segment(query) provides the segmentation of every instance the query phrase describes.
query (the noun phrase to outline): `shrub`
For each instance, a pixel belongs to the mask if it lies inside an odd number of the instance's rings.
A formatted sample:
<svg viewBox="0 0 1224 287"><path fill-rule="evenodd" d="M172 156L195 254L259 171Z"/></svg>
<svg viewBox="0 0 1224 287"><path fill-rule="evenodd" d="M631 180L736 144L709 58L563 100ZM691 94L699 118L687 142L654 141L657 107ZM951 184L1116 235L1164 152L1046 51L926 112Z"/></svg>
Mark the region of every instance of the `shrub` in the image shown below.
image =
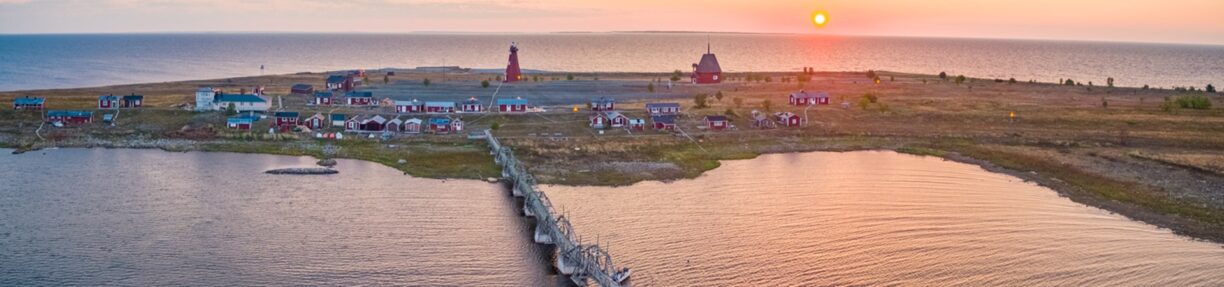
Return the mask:
<svg viewBox="0 0 1224 287"><path fill-rule="evenodd" d="M1107 79L1107 86L1111 88L1115 87L1114 86L1114 78L1110 77L1108 78Z"/></svg>
<svg viewBox="0 0 1224 287"><path fill-rule="evenodd" d="M870 103L876 103L878 102L878 98L877 96L873 94L868 93L866 94L862 97L868 99Z"/></svg>
<svg viewBox="0 0 1224 287"><path fill-rule="evenodd" d="M720 103L723 98L724 98L724 94L720 91L717 91L715 95L715 99L719 101Z"/></svg>
<svg viewBox="0 0 1224 287"><path fill-rule="evenodd" d="M769 83L771 83L773 80L771 76L765 76L764 81L764 82Z"/></svg>
<svg viewBox="0 0 1224 287"><path fill-rule="evenodd" d="M431 80L427 78L425 78L422 83L425 86L429 86L431 84Z"/></svg>
<svg viewBox="0 0 1224 287"><path fill-rule="evenodd" d="M966 78L964 75L960 75L956 77L955 82L957 85L961 84L965 82Z"/></svg>
<svg viewBox="0 0 1224 287"><path fill-rule="evenodd" d="M939 78L942 80L947 80L947 76L946 72L942 72L942 70L939 74Z"/></svg>
<svg viewBox="0 0 1224 287"><path fill-rule="evenodd" d="M1208 93L1215 93L1217 92L1215 87L1213 85L1209 84L1205 87L1205 91Z"/></svg>
<svg viewBox="0 0 1224 287"><path fill-rule="evenodd" d="M237 113L236 107L235 103L231 102L232 103L229 103L225 110L227 115L236 115Z"/></svg>
<svg viewBox="0 0 1224 287"><path fill-rule="evenodd" d="M483 80L480 85L481 85L482 88L488 88L490 86L490 82L487 80Z"/></svg>
<svg viewBox="0 0 1224 287"><path fill-rule="evenodd" d="M1008 84L1016 84L1017 82L1018 81L1014 78L1010 78L1008 82L1010 83Z"/></svg>
<svg viewBox="0 0 1224 287"><path fill-rule="evenodd" d="M875 71L873 70L868 70L866 73L867 78L872 79L877 79L878 77Z"/></svg>
<svg viewBox="0 0 1224 287"><path fill-rule="evenodd" d="M694 96L695 108L699 109L708 107L707 102L708 95L706 94L698 94Z"/></svg>
<svg viewBox="0 0 1224 287"><path fill-rule="evenodd" d="M729 108L727 108L724 112L725 115L733 117L737 116L733 109Z"/></svg>
<svg viewBox="0 0 1224 287"><path fill-rule="evenodd" d="M1071 79L1066 79L1064 83L1064 84L1068 86L1073 86L1077 84Z"/></svg>
<svg viewBox="0 0 1224 287"><path fill-rule="evenodd" d="M1182 96L1179 96L1175 101L1177 105L1181 108L1186 109L1196 109L1203 110L1211 108L1212 104L1209 98L1203 95L1186 95Z"/></svg>
<svg viewBox="0 0 1224 287"><path fill-rule="evenodd" d="M683 73L681 70L674 70L670 78L671 81L675 82L680 80Z"/></svg>
<svg viewBox="0 0 1224 287"><path fill-rule="evenodd" d="M655 87L653 83L653 82L648 84L647 89L650 93L654 93L655 91Z"/></svg>
<svg viewBox="0 0 1224 287"><path fill-rule="evenodd" d="M572 74L567 74L566 76L566 80L571 81L575 79L574 75Z"/></svg>
<svg viewBox="0 0 1224 287"><path fill-rule="evenodd" d="M490 127L491 130L498 130L501 126L502 125L498 122L493 122Z"/></svg>

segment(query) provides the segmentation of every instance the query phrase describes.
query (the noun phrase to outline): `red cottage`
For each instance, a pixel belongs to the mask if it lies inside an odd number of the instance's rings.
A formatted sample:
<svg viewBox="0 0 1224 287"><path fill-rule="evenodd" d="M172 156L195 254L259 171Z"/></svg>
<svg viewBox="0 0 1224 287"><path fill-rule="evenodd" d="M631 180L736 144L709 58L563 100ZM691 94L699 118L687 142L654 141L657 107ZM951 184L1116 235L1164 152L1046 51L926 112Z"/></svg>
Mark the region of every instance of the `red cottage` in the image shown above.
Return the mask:
<svg viewBox="0 0 1224 287"><path fill-rule="evenodd" d="M726 129L729 125L728 120L726 116L714 115L706 116L704 120L708 128L715 130L719 130Z"/></svg>
<svg viewBox="0 0 1224 287"><path fill-rule="evenodd" d="M520 50L517 47L517 43L512 43L510 49L510 53L508 63L505 74L506 77L504 81L507 82L515 82L523 80L518 58L517 52Z"/></svg>
<svg viewBox="0 0 1224 287"><path fill-rule="evenodd" d="M615 100L611 98L605 97L600 97L600 98L593 100L590 104L591 109L594 111L611 111L615 110Z"/></svg>
<svg viewBox="0 0 1224 287"><path fill-rule="evenodd" d="M602 113L592 113L589 119L589 126L593 128L600 129L609 126L609 120L607 116Z"/></svg>
<svg viewBox="0 0 1224 287"><path fill-rule="evenodd" d="M330 90L337 91L352 91L356 86L352 78L348 76L342 75L330 75L326 80L326 88Z"/></svg>
<svg viewBox="0 0 1224 287"><path fill-rule="evenodd" d="M368 91L361 92L349 92L345 94L346 104L353 106L368 106L374 103L373 97L373 93Z"/></svg>
<svg viewBox="0 0 1224 287"><path fill-rule="evenodd" d="M331 105L334 97L334 93L329 91L320 91L313 94L314 95L313 104L319 106L324 106Z"/></svg>
<svg viewBox="0 0 1224 287"><path fill-rule="evenodd" d="M518 98L513 99L498 99L497 104L499 108L498 112L526 112L528 102L526 99Z"/></svg>
<svg viewBox="0 0 1224 287"><path fill-rule="evenodd" d="M658 115L650 117L653 123L653 127L657 130L674 130L676 125L676 116L672 115Z"/></svg>
<svg viewBox="0 0 1224 287"><path fill-rule="evenodd" d="M678 103L647 103L646 107L650 115L674 115L679 112L680 104Z"/></svg>
<svg viewBox="0 0 1224 287"><path fill-rule="evenodd" d="M721 82L721 68L715 55L710 50L709 45L707 48L707 53L703 55L699 63L693 64L693 72L691 76L693 84L715 84Z"/></svg>
<svg viewBox="0 0 1224 287"><path fill-rule="evenodd" d="M33 97L25 96L27 97L15 98L13 105L14 110L40 110L44 109L45 105L45 98Z"/></svg>
<svg viewBox="0 0 1224 287"><path fill-rule="evenodd" d="M47 112L46 116L47 122L51 123L68 124L86 124L92 122L92 112L88 111L76 111L52 110Z"/></svg>
<svg viewBox="0 0 1224 287"><path fill-rule="evenodd" d="M475 113L484 112L484 107L479 100L473 97L463 102L461 106L461 111L467 113Z"/></svg>
<svg viewBox="0 0 1224 287"><path fill-rule="evenodd" d="M123 108L138 108L143 106L143 102L144 96L142 95L130 94L132 95L123 96L121 100L120 106Z"/></svg>
<svg viewBox="0 0 1224 287"><path fill-rule="evenodd" d="M414 100L408 101L394 101L396 113L419 113L424 112L424 103L418 100Z"/></svg>
<svg viewBox="0 0 1224 287"><path fill-rule="evenodd" d="M425 112L430 113L453 113L455 110L455 103L453 102L429 101L425 103Z"/></svg>
<svg viewBox="0 0 1224 287"><path fill-rule="evenodd" d="M623 114L619 112L611 111L613 112L607 112L606 115L611 127L616 128L626 127L629 123L629 118Z"/></svg>
<svg viewBox="0 0 1224 287"><path fill-rule="evenodd" d="M119 97L112 95L105 95L99 97L98 102L98 109L115 109L119 108L120 102Z"/></svg>
<svg viewBox="0 0 1224 287"><path fill-rule="evenodd" d="M802 122L802 118L794 113L788 112L782 112L774 114L777 120L778 125L788 127L795 127L800 126Z"/></svg>
<svg viewBox="0 0 1224 287"><path fill-rule="evenodd" d="M320 113L317 113L306 119L303 123L308 128L315 130L324 128L324 126L326 119L324 115Z"/></svg>
<svg viewBox="0 0 1224 287"><path fill-rule="evenodd" d="M645 121L646 120L638 118L640 119L633 119L629 120L629 127L631 130L638 131L643 131L645 126Z"/></svg>
<svg viewBox="0 0 1224 287"><path fill-rule="evenodd" d="M299 123L299 112L276 112L274 115L276 119L276 125L283 128L291 128L296 127Z"/></svg>
<svg viewBox="0 0 1224 287"><path fill-rule="evenodd" d="M829 105L829 95L824 92L809 93L802 90L799 92L790 94L789 99L789 104L797 106L812 105Z"/></svg>

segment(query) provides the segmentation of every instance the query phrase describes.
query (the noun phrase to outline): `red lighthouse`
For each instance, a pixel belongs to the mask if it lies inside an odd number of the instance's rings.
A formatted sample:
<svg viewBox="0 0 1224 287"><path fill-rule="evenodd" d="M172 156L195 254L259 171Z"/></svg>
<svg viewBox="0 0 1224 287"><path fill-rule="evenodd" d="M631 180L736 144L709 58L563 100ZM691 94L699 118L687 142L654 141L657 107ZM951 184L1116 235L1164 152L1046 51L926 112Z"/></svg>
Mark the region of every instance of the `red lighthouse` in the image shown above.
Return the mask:
<svg viewBox="0 0 1224 287"><path fill-rule="evenodd" d="M518 52L517 43L512 43L510 50L509 61L506 69L505 76L505 82L514 82L522 80L522 76L518 59L517 52Z"/></svg>
<svg viewBox="0 0 1224 287"><path fill-rule="evenodd" d="M710 50L709 44L707 48L707 53L703 55L699 63L693 64L693 72L691 77L694 84L715 84L721 82L721 68L715 55Z"/></svg>

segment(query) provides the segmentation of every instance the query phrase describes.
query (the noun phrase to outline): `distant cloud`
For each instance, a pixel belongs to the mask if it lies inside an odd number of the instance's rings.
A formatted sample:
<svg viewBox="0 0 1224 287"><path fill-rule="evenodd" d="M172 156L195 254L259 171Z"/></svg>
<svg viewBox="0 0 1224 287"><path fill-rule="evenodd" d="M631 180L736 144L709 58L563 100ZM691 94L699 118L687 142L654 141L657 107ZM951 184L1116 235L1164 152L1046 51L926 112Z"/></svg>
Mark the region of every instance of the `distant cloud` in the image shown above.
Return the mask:
<svg viewBox="0 0 1224 287"><path fill-rule="evenodd" d="M0 0L0 5L7 4L22 4L27 3L33 1L31 0Z"/></svg>

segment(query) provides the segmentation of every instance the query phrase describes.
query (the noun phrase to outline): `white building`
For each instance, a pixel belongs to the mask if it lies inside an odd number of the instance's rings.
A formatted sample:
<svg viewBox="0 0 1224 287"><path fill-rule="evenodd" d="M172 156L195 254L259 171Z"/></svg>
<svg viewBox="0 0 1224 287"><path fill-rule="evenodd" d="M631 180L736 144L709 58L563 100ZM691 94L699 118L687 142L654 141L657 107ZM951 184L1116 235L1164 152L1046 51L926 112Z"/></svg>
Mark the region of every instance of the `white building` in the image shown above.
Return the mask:
<svg viewBox="0 0 1224 287"><path fill-rule="evenodd" d="M226 94L222 93L216 95L212 104L215 108L215 110L224 110L232 104L233 104L237 112L246 112L253 111L266 112L270 106L268 100L255 94Z"/></svg>
<svg viewBox="0 0 1224 287"><path fill-rule="evenodd" d="M196 100L195 111L208 111L217 110L214 104L214 100L216 93L211 87L200 87L196 93Z"/></svg>

